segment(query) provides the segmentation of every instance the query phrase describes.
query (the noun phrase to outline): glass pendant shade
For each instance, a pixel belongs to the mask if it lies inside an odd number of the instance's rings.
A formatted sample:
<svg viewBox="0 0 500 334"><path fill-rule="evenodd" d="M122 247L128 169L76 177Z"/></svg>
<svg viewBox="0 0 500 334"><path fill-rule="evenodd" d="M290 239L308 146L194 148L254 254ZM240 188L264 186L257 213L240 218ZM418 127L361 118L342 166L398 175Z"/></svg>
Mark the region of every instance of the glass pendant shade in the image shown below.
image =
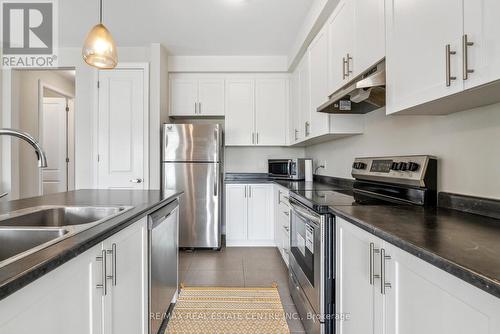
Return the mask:
<svg viewBox="0 0 500 334"><path fill-rule="evenodd" d="M116 67L118 61L116 47L115 43L108 29L101 23L99 23L93 27L87 36L82 51L82 55L85 62L90 65L102 69L111 69Z"/></svg>

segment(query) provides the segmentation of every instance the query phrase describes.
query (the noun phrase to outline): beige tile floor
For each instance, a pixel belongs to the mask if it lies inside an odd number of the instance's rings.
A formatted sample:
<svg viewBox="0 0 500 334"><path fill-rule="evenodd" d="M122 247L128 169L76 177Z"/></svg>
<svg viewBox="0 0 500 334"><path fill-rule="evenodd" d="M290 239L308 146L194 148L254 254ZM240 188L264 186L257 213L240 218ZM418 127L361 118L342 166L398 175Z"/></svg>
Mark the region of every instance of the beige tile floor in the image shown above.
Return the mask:
<svg viewBox="0 0 500 334"><path fill-rule="evenodd" d="M231 247L225 248L219 252L199 250L180 253L179 268L179 282L189 286L265 287L270 287L276 281L284 309L288 314L287 319L290 331L294 333L305 333L301 322L296 318L296 308L290 296L288 286L288 270L277 249L270 247L248 248Z"/></svg>

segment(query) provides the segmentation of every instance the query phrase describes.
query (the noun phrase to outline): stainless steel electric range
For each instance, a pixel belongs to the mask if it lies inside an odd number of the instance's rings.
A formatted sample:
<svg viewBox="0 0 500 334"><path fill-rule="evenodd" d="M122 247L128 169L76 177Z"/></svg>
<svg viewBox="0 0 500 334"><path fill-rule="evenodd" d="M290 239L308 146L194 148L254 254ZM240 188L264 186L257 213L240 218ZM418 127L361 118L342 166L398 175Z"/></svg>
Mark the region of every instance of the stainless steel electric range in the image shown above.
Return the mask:
<svg viewBox="0 0 500 334"><path fill-rule="evenodd" d="M290 291L307 333L335 333L335 327L335 234L335 218L330 209L331 206L348 205L409 205L432 206L437 205L437 159L432 156L404 156L369 158L357 158L353 164L352 175L355 180L352 189L341 189L334 186L330 188L324 186L319 190L299 190L290 192L290 202L292 210L290 237L291 254L289 276Z"/></svg>

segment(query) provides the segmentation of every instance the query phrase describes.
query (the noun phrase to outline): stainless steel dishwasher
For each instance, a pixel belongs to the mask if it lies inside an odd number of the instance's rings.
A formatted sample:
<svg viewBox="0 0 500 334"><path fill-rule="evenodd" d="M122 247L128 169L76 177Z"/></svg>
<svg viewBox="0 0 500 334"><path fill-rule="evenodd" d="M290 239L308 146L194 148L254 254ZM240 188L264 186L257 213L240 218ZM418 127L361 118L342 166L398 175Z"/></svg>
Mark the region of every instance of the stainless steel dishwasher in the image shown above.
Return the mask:
<svg viewBox="0 0 500 334"><path fill-rule="evenodd" d="M157 334L166 324L166 316L172 301L176 295L178 287L178 228L179 202L176 200L163 208L153 213L149 217L148 228L149 250L149 299L150 321L150 334Z"/></svg>

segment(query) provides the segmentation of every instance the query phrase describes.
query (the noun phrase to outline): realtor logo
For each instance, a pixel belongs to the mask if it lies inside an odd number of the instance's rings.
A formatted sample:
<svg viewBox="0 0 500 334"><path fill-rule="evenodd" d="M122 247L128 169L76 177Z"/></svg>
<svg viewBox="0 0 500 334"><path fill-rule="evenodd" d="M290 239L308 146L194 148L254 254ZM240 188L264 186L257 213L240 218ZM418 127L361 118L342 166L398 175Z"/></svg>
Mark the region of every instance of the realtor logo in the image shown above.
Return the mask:
<svg viewBox="0 0 500 334"><path fill-rule="evenodd" d="M57 58L54 53L55 49L56 33L57 33L55 21L56 17L55 5L54 1L41 1L25 2L9 0L1 1L2 33L2 66L7 67L52 67Z"/></svg>

